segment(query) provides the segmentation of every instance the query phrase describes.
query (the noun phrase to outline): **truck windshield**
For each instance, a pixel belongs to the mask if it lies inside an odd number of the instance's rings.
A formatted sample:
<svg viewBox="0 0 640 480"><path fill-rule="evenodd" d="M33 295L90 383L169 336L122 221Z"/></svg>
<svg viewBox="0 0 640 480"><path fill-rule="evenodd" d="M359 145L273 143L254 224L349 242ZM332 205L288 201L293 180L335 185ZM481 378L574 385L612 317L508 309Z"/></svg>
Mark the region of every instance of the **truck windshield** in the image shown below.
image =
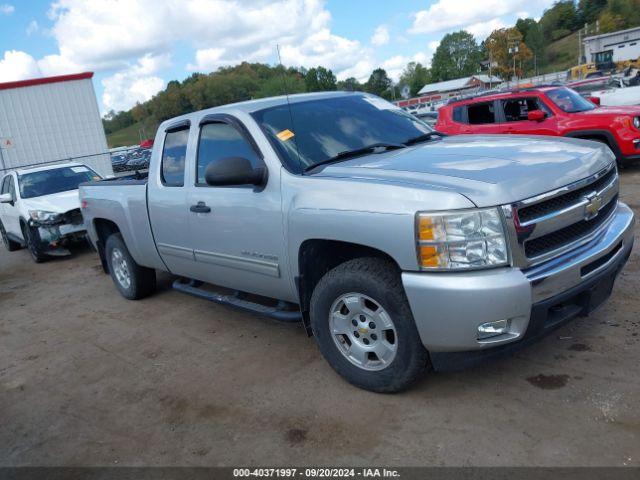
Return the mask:
<svg viewBox="0 0 640 480"><path fill-rule="evenodd" d="M431 138L426 134L434 132L427 124L379 97L358 94L291 103L290 107L286 103L254 112L253 117L263 129L279 153L283 160L292 171L300 172L309 170L314 165L322 163L348 152L359 150L372 145L395 144L400 146L419 137L427 141Z"/></svg>
<svg viewBox="0 0 640 480"><path fill-rule="evenodd" d="M18 180L21 198L31 198L63 192L77 189L80 183L100 179L99 175L89 168L83 165L73 166L39 171L23 174L18 176Z"/></svg>
<svg viewBox="0 0 640 480"><path fill-rule="evenodd" d="M565 87L551 90L546 93L550 100L552 100L559 108L568 113L573 113L591 110L597 107L592 103L573 90Z"/></svg>

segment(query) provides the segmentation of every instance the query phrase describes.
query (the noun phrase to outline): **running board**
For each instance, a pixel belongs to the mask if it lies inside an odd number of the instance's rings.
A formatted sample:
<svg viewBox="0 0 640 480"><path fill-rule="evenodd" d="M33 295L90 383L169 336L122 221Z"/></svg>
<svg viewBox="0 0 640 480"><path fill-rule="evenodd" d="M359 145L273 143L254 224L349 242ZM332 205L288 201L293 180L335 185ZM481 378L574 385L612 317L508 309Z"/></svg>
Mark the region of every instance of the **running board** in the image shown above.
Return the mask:
<svg viewBox="0 0 640 480"><path fill-rule="evenodd" d="M201 288L202 282L192 280L188 283L183 283L178 279L173 282L172 288L178 291L211 301L217 303L230 306L253 313L265 316L283 322L302 322L302 315L299 310L293 311L282 309L286 302L278 302L278 306L272 307L249 301L240 298L240 291L234 294L228 295L208 291Z"/></svg>

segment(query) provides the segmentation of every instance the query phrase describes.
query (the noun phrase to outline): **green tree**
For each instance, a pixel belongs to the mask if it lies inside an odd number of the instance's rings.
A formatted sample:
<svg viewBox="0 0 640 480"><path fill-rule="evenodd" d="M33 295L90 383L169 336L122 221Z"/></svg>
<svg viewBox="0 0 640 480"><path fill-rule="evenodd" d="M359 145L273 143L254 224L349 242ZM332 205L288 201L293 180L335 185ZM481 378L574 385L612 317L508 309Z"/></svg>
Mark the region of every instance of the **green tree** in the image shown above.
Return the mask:
<svg viewBox="0 0 640 480"><path fill-rule="evenodd" d="M363 85L354 77L350 77L343 80L337 82L337 89L345 91L360 91L364 89Z"/></svg>
<svg viewBox="0 0 640 480"><path fill-rule="evenodd" d="M365 91L386 98L391 98L392 95L389 88L393 85L385 70L381 68L376 68L371 74L364 86Z"/></svg>
<svg viewBox="0 0 640 480"><path fill-rule="evenodd" d="M539 24L542 29L544 37L552 40L556 40L569 34L580 27L580 20L574 0L563 0L557 2L549 9L544 12L540 20Z"/></svg>
<svg viewBox="0 0 640 480"><path fill-rule="evenodd" d="M601 13L607 5L607 0L579 0L578 5L578 13L580 21L580 25L584 25L586 23L592 23L596 21L599 17Z"/></svg>
<svg viewBox="0 0 640 480"><path fill-rule="evenodd" d="M431 67L431 81L441 81L468 76L478 72L482 58L482 53L473 35L463 30L445 35L440 43L433 56Z"/></svg>
<svg viewBox="0 0 640 480"><path fill-rule="evenodd" d="M421 88L430 82L430 73L428 69L417 62L409 62L401 75L399 83L409 87L411 96L416 96Z"/></svg>
<svg viewBox="0 0 640 480"><path fill-rule="evenodd" d="M307 71L304 77L307 92L320 91L329 91L336 90L337 87L336 82L336 78L332 71L321 66L312 68Z"/></svg>

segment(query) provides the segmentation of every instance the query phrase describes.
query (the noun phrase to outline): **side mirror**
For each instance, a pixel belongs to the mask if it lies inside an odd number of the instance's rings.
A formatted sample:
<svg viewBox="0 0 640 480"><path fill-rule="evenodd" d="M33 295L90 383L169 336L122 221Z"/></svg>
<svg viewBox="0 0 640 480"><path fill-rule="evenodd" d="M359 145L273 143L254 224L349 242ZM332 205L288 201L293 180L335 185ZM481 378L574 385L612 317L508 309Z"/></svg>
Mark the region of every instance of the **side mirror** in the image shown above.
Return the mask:
<svg viewBox="0 0 640 480"><path fill-rule="evenodd" d="M529 111L527 117L529 121L533 121L540 122L544 120L547 116L546 112L545 112L541 110L531 110L533 111Z"/></svg>
<svg viewBox="0 0 640 480"><path fill-rule="evenodd" d="M11 194L9 193L3 193L5 194L0 194L0 203L8 203L12 204L13 203L13 199Z"/></svg>
<svg viewBox="0 0 640 480"><path fill-rule="evenodd" d="M254 168L248 159L240 157L228 157L216 161L209 164L205 171L205 180L208 185L213 186L253 185L258 186L266 184L267 170L264 168Z"/></svg>
<svg viewBox="0 0 640 480"><path fill-rule="evenodd" d="M599 106L601 105L601 101L599 97L589 97L589 100L596 105Z"/></svg>

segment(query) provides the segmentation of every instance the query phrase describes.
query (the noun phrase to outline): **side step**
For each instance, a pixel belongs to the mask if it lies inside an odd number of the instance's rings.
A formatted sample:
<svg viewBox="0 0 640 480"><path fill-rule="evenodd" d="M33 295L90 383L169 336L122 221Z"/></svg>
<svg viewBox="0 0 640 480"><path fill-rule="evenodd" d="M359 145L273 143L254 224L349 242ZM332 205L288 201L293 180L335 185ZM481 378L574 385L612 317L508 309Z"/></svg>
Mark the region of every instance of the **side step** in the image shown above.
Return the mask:
<svg viewBox="0 0 640 480"><path fill-rule="evenodd" d="M172 283L172 288L178 291L185 293L217 303L230 306L264 316L280 321L293 323L302 321L302 313L298 310L284 310L285 302L278 302L277 306L272 307L245 300L240 297L240 291L233 294L223 294L213 292L199 288L203 283L198 281L192 280L188 283L184 283L181 279L177 279Z"/></svg>

